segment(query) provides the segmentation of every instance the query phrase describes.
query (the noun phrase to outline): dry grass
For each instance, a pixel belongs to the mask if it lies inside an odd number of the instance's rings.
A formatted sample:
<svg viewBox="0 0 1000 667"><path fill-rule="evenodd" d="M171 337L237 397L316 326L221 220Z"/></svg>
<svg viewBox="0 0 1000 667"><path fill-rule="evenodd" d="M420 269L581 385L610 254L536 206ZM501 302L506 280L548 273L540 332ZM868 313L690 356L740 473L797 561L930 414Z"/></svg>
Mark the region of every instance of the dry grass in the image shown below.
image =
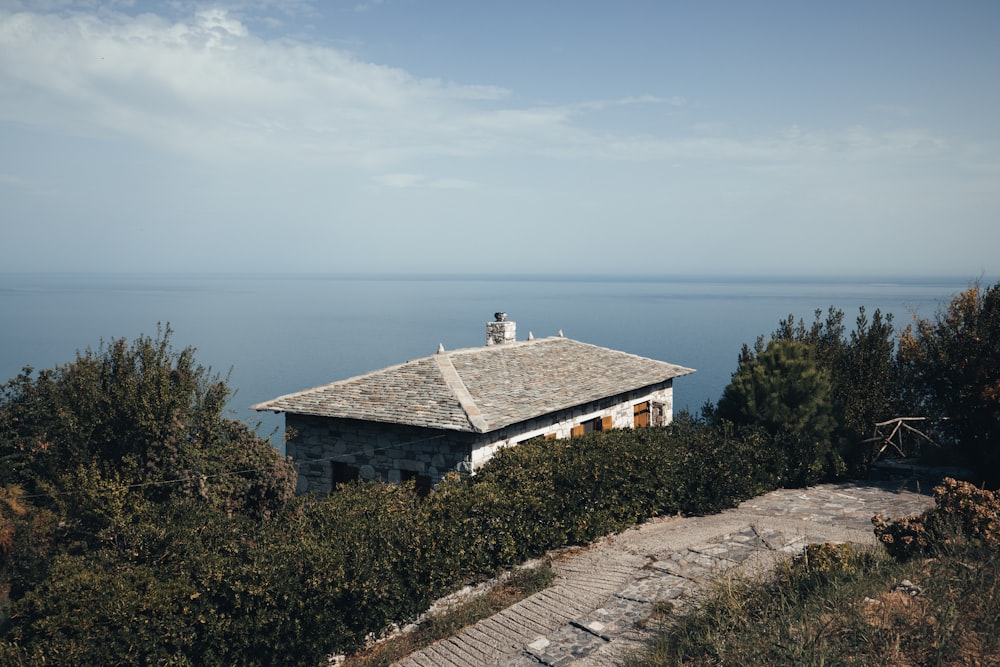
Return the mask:
<svg viewBox="0 0 1000 667"><path fill-rule="evenodd" d="M680 665L891 665L896 667L934 665L1000 666L1000 553L980 546L951 550L920 561L897 562L878 549L846 546L830 547L815 567L806 559L781 567L771 582L743 582L716 587L689 613L665 619L660 636L643 657L632 662L633 667Z"/></svg>

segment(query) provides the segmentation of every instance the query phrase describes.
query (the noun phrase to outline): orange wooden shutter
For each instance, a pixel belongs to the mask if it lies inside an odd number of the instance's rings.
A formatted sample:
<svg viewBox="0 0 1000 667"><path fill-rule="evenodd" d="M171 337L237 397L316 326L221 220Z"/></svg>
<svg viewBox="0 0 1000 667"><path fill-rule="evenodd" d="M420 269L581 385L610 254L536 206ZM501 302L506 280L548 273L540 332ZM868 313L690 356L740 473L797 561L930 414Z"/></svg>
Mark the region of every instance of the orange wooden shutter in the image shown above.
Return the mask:
<svg viewBox="0 0 1000 667"><path fill-rule="evenodd" d="M584 435L584 427L582 424L572 427L571 432L571 437L575 437Z"/></svg>
<svg viewBox="0 0 1000 667"><path fill-rule="evenodd" d="M634 428L643 428L649 426L649 401L637 404L634 407Z"/></svg>
<svg viewBox="0 0 1000 667"><path fill-rule="evenodd" d="M600 430L605 431L613 429L612 422L612 416L608 415L601 418L601 425Z"/></svg>

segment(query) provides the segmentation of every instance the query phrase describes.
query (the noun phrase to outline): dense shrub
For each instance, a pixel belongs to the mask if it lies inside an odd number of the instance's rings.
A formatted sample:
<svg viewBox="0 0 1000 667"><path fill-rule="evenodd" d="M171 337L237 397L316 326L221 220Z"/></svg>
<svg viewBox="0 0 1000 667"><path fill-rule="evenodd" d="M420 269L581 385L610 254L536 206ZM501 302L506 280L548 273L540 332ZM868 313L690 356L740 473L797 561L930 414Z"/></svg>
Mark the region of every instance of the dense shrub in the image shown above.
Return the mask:
<svg viewBox="0 0 1000 667"><path fill-rule="evenodd" d="M894 557L904 559L943 549L981 547L996 552L1000 547L1000 491L991 491L978 488L967 482L946 478L941 485L934 488L935 506L920 515L905 517L891 521L877 515L872 519L876 535Z"/></svg>
<svg viewBox="0 0 1000 667"><path fill-rule="evenodd" d="M718 511L781 484L786 462L762 430L711 426L683 413L668 428L599 432L572 439L555 441L535 440L502 451L473 477L454 477L444 481L428 501L432 544L424 551L440 561L442 573L451 570L467 577L483 576L564 545L583 544L656 515L681 513L700 514Z"/></svg>
<svg viewBox="0 0 1000 667"><path fill-rule="evenodd" d="M0 387L0 485L17 484L28 494L38 493L57 498L64 489L61 483L65 474L116 478L116 482L142 486L144 496L158 501L169 497L200 497L223 506L226 511L266 515L279 509L294 493L294 471L267 442L242 423L223 416L230 389L224 380L196 362L194 348L175 351L170 344L171 330L168 325L156 338L141 336L130 344L123 338L77 354L75 361L36 373L29 368ZM67 488L81 491L74 483ZM71 510L71 501L62 509Z"/></svg>

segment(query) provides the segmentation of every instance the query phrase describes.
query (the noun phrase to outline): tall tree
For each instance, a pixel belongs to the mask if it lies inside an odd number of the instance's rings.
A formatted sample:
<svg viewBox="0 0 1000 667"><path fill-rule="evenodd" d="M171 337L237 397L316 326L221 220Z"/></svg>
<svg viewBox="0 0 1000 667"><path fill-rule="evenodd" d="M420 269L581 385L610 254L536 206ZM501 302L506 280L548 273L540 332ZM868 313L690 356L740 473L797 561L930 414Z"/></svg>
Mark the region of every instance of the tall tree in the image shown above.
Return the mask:
<svg viewBox="0 0 1000 667"><path fill-rule="evenodd" d="M856 321L856 326L842 350L840 358L833 371L836 400L840 408L843 427L855 438L870 433L874 423L896 415L899 410L899 375L896 360L896 345L892 314L884 315L876 308L870 322L862 306Z"/></svg>
<svg viewBox="0 0 1000 667"><path fill-rule="evenodd" d="M813 347L795 340L773 340L758 353L744 347L738 368L718 404L717 417L739 425L763 427L786 452L790 481L797 484L813 483L828 475L842 473L842 464L832 444L834 427L832 388L829 372L818 363Z"/></svg>
<svg viewBox="0 0 1000 667"><path fill-rule="evenodd" d="M899 356L909 387L911 400L930 417L936 418L942 441L976 469L981 478L995 485L1000 482L1000 283L984 288L978 283L953 298L948 306L929 319L918 319L901 334Z"/></svg>

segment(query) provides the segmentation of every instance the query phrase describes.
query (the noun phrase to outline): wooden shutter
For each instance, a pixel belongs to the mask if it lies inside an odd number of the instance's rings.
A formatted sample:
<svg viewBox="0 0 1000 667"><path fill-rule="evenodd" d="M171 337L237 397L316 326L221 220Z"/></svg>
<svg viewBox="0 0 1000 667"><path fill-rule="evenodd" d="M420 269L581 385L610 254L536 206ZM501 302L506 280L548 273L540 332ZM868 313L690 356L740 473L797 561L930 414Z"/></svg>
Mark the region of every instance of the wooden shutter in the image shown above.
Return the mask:
<svg viewBox="0 0 1000 667"><path fill-rule="evenodd" d="M576 437L584 435L585 431L585 428L582 424L572 427L571 432L571 437Z"/></svg>
<svg viewBox="0 0 1000 667"><path fill-rule="evenodd" d="M649 401L637 404L634 407L634 428L643 428L649 426Z"/></svg>
<svg viewBox="0 0 1000 667"><path fill-rule="evenodd" d="M611 430L613 428L612 423L613 421L612 416L608 415L601 418L601 423L600 430L603 431Z"/></svg>

